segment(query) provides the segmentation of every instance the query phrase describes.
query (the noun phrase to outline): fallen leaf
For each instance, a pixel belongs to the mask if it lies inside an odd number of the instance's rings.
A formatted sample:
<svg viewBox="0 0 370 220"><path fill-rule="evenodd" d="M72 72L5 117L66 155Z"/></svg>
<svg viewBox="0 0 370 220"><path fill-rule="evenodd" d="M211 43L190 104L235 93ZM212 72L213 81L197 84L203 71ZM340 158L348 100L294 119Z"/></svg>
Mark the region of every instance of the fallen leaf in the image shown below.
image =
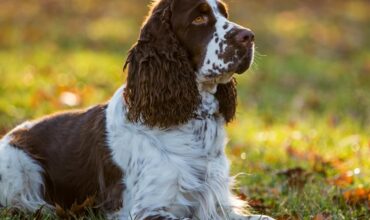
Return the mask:
<svg viewBox="0 0 370 220"><path fill-rule="evenodd" d="M87 197L83 203L81 204L73 203L73 204L70 209L70 213L71 212L76 215L79 215L86 211L87 209L92 208L95 202L95 197Z"/></svg>
<svg viewBox="0 0 370 220"><path fill-rule="evenodd" d="M278 175L283 175L289 177L299 176L305 173L306 172L303 168L299 167L295 167L297 168L293 168L278 172Z"/></svg>
<svg viewBox="0 0 370 220"><path fill-rule="evenodd" d="M55 211L57 216L63 219L68 217L68 212L62 208L59 204L55 204Z"/></svg>
<svg viewBox="0 0 370 220"><path fill-rule="evenodd" d="M295 215L291 215L285 214L286 215L278 216L277 215L276 220L300 220L300 219L299 217Z"/></svg>
<svg viewBox="0 0 370 220"><path fill-rule="evenodd" d="M349 172L345 172L347 173L341 174L333 178L328 180L330 184L340 187L346 187L352 184L353 184L354 180L354 176L352 174L351 176Z"/></svg>
<svg viewBox="0 0 370 220"><path fill-rule="evenodd" d="M240 192L237 194L240 199L244 201L248 200L247 199L247 198L246 194L245 194L241 192Z"/></svg>
<svg viewBox="0 0 370 220"><path fill-rule="evenodd" d="M300 151L294 148L293 146L289 145L286 149L286 151L289 156L299 160L313 161L317 158L319 158L321 157L312 151Z"/></svg>
<svg viewBox="0 0 370 220"><path fill-rule="evenodd" d="M349 168L348 167L345 162L345 159L341 158L331 158L328 162L332 168L336 170L340 173L344 173L344 172L348 171Z"/></svg>
<svg viewBox="0 0 370 220"><path fill-rule="evenodd" d="M281 195L281 193L279 189L277 188L271 188L270 191L275 197L276 195L276 197Z"/></svg>
<svg viewBox="0 0 370 220"><path fill-rule="evenodd" d="M57 216L63 219L75 219L79 216L81 216L85 214L88 209L93 208L94 208L95 200L95 196L93 196L85 199L85 200L83 203L79 204L76 202L72 204L72 205L69 209L65 209L60 206L59 204L55 204Z"/></svg>
<svg viewBox="0 0 370 220"><path fill-rule="evenodd" d="M331 220L332 218L333 217L329 214L325 213L320 213L316 215L315 215L312 220Z"/></svg>
<svg viewBox="0 0 370 220"><path fill-rule="evenodd" d="M348 204L353 205L361 205L367 203L369 204L370 202L370 189L360 188L356 188L358 189L349 190L344 192L343 195L344 198Z"/></svg>
<svg viewBox="0 0 370 220"><path fill-rule="evenodd" d="M249 199L248 202L249 206L250 206L255 210L259 212L264 212L269 209L272 207L270 207L265 204L264 203L263 199Z"/></svg>
<svg viewBox="0 0 370 220"><path fill-rule="evenodd" d="M300 167L296 167L296 168L289 169L287 170L281 171L277 173L278 175L286 177L288 180L288 185L295 188L302 189L306 183L307 183L308 179L312 174Z"/></svg>

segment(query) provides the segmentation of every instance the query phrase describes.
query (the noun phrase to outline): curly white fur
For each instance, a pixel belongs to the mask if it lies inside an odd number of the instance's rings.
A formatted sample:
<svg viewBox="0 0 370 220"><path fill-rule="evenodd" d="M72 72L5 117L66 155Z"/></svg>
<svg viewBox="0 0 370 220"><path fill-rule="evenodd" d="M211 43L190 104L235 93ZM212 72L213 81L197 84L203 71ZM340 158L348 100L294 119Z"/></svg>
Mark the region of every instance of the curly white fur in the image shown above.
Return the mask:
<svg viewBox="0 0 370 220"><path fill-rule="evenodd" d="M232 211L234 210L242 210L245 203L233 196L230 190L233 181L229 176L229 163L224 152L224 148L227 141L222 118L212 116L218 107L217 101L211 93L203 92L202 104L199 108L199 111L207 110L207 115L203 118L196 118L181 126L171 128L164 130L149 128L140 124L132 124L122 117L127 109L121 96L124 86L115 93L108 106L107 113L107 121L108 141L111 148L114 161L125 171L124 182L127 188L124 193L124 207L115 215L124 220L132 218L142 219L146 217L167 214L173 218L178 219L185 216L192 216L196 219L208 220L235 219L243 219Z"/></svg>

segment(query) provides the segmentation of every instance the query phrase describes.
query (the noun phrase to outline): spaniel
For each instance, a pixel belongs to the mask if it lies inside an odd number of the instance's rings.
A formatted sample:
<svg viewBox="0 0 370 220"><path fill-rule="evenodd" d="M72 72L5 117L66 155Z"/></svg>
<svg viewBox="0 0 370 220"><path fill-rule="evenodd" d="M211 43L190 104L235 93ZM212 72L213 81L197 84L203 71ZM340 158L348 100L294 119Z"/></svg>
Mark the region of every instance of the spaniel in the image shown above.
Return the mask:
<svg viewBox="0 0 370 220"><path fill-rule="evenodd" d="M81 204L88 198L94 198L94 207L102 211L111 219L164 220L187 219L215 220L228 219L235 220L258 219L271 219L267 216L242 214L246 204L233 195L231 189L233 180L229 175L229 165L224 149L227 141L224 125L234 119L236 104L236 92L233 74L246 72L253 60L254 36L250 30L229 21L225 4L217 0L156 0L143 26L138 41L129 52L125 66L128 70L127 84L118 89L109 102L85 110L60 113L22 124L4 136L0 142L0 205L34 211L43 206L53 210L55 205L68 209L74 204Z"/></svg>

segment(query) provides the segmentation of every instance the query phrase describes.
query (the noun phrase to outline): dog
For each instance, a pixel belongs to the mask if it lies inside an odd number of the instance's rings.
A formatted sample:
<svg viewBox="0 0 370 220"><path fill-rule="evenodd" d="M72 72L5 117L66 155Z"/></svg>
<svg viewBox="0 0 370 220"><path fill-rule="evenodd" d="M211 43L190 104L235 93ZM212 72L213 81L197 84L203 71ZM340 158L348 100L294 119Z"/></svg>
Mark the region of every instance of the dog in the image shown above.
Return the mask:
<svg viewBox="0 0 370 220"><path fill-rule="evenodd" d="M272 219L268 216L243 214L247 204L234 196L231 190L233 179L229 175L229 164L224 150L227 139L224 126L234 119L237 99L235 73L240 74L248 70L253 61L254 47L254 35L252 31L229 21L226 5L218 0L158 0L153 3L150 13L142 27L138 41L130 50L124 68L128 70L127 83L117 90L109 102L83 110L60 113L21 124L3 137L0 142L0 204L7 207L15 207L33 212L43 206L53 209L55 204L65 209L92 197L96 200L94 205L111 219L165 220L186 219L216 220L227 219L236 220L259 219Z"/></svg>

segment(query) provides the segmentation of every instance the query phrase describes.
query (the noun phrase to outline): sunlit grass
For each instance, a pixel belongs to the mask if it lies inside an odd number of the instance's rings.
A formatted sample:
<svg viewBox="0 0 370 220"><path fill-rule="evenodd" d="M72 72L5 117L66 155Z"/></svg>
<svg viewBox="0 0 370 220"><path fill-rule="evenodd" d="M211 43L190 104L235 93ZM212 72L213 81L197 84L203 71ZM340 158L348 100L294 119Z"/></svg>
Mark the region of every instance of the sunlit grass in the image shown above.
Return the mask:
<svg viewBox="0 0 370 220"><path fill-rule="evenodd" d="M293 214L301 218L305 217L309 219L319 213L328 213L336 219L346 219L356 216L369 215L365 204L361 208L356 208L346 205L342 193L350 188L363 187L370 187L370 162L367 158L370 154L369 137L359 124L353 121L346 121L339 124L333 125L329 116L318 116L299 119L294 122L276 123L266 122L258 113L251 111L245 111L240 116L238 121L229 126L229 131L231 139L228 150L229 156L232 160L233 173L238 175L241 191L252 199L262 200L266 206L266 210L273 215ZM283 170L293 169L298 167L304 169L307 174L297 176L299 181L304 181L298 186L291 186L288 182L294 177L286 177L278 174ZM347 187L337 187L336 182L338 175L347 175L351 175L352 183L345 183Z"/></svg>

